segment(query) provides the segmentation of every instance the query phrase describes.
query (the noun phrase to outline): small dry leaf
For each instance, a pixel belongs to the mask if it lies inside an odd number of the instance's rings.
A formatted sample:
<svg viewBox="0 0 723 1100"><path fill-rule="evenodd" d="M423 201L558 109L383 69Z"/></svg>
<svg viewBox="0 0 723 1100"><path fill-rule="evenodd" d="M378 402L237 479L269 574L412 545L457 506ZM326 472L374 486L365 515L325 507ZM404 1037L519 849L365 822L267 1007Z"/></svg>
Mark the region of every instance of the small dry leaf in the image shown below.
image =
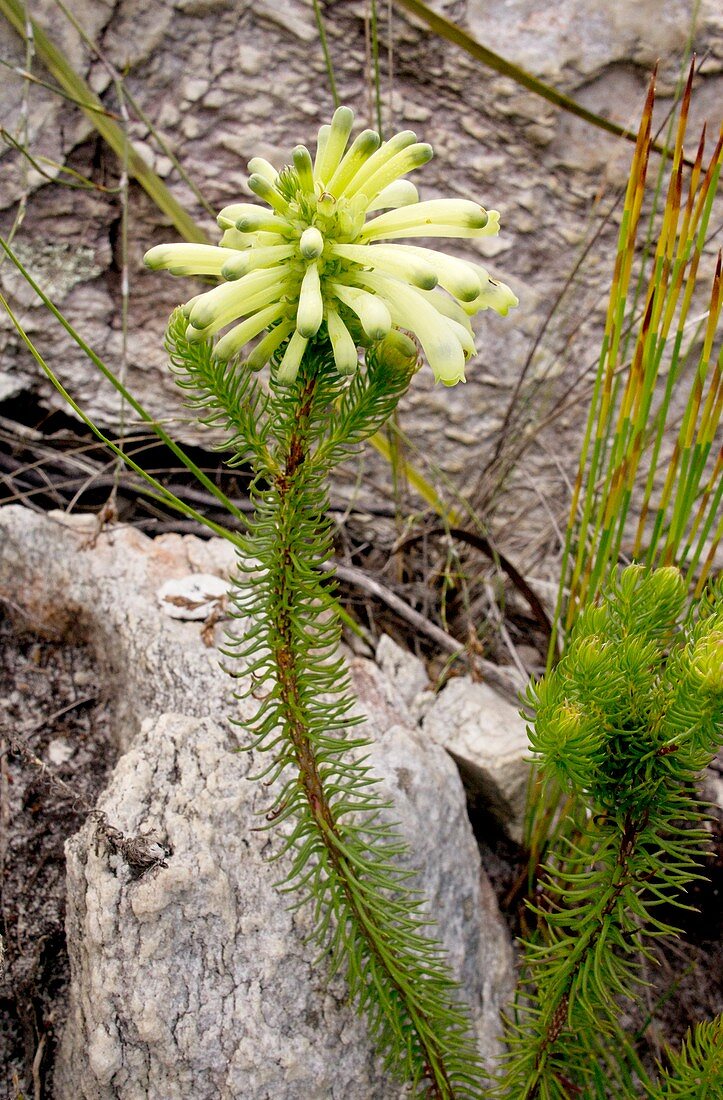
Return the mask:
<svg viewBox="0 0 723 1100"><path fill-rule="evenodd" d="M197 573L181 578L174 578L165 582L157 592L157 599L163 611L172 618L188 620L204 620L219 610L225 600L229 584L217 575Z"/></svg>

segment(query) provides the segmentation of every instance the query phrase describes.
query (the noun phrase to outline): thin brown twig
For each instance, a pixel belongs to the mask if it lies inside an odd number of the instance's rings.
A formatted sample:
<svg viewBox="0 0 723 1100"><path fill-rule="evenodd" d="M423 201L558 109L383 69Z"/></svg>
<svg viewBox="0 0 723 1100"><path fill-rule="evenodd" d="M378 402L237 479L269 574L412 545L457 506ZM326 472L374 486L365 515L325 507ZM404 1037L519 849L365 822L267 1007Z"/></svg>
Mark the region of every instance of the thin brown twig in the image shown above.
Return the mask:
<svg viewBox="0 0 723 1100"><path fill-rule="evenodd" d="M483 673L486 680L497 688L509 699L516 702L519 690L524 686L524 681L511 669L505 669L476 655L472 658L467 647L409 605L390 589L365 572L353 566L327 563L324 568L329 572L333 571L340 580L353 585L381 600L397 614L432 641L443 651L469 664L474 664L477 671Z"/></svg>
<svg viewBox="0 0 723 1100"><path fill-rule="evenodd" d="M65 705L46 717L44 717L35 723L28 729L23 731L22 736L24 739L30 737L44 728L52 728L59 718L73 710L86 704L97 700L98 694L94 692L76 699Z"/></svg>
<svg viewBox="0 0 723 1100"><path fill-rule="evenodd" d="M47 1040L47 1036L45 1033L40 1036L32 1063L32 1074L34 1093L34 1100L42 1100L42 1080L40 1070Z"/></svg>
<svg viewBox="0 0 723 1100"><path fill-rule="evenodd" d="M42 79L19 66L15 66L0 58L0 64L28 82L38 85L48 90L84 110L93 112L113 120L119 120L119 116L106 108L85 102L67 92L58 85Z"/></svg>
<svg viewBox="0 0 723 1100"><path fill-rule="evenodd" d="M538 624L545 633L546 638L551 637L552 625L542 602L525 579L509 559L486 537L459 527L449 528L438 526L423 533L406 537L402 546L408 546L430 536L450 536L471 546L487 556L496 566L504 572L526 601Z"/></svg>
<svg viewBox="0 0 723 1100"><path fill-rule="evenodd" d="M84 813L94 813L94 809L80 793L74 789L27 746L24 736L11 733L8 736L9 750L19 755L29 764L36 768L50 786L62 790L64 794L72 800L73 804L79 806Z"/></svg>

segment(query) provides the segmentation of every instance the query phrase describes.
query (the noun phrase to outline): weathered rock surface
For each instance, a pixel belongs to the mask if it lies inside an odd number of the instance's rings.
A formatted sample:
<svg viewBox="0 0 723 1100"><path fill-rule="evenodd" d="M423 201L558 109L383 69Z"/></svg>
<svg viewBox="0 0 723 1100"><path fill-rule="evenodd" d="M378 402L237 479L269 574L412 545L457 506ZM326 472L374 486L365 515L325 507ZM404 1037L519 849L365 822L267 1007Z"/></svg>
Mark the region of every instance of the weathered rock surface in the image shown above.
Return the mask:
<svg viewBox="0 0 723 1100"><path fill-rule="evenodd" d="M476 38L528 70L546 79L569 80L572 74L583 77L599 73L604 66L625 62L651 67L660 58L664 79L677 76L676 53L690 31L694 4L684 2L673 5L662 5L656 0L641 0L633 5L627 0L608 0L603 6L594 0L562 0L552 9L536 0L505 0L496 8L497 18L490 18L489 0L467 0L467 17L469 28ZM721 28L720 11L715 5L703 3L699 27Z"/></svg>
<svg viewBox="0 0 723 1100"><path fill-rule="evenodd" d="M119 764L100 806L127 835L149 827L174 849L168 866L133 882L127 868L94 846L91 825L68 843L68 934L73 970L70 1012L56 1077L57 1100L204 1097L296 1100L300 1096L351 1098L396 1097L402 1091L380 1073L361 1024L346 1001L343 980L328 981L322 965L313 967L314 949L303 945L310 928L308 913L291 914L273 885L282 868L264 860L273 845L255 815L269 805L270 792L248 782L249 755L234 753L227 733L210 720L167 714L148 721ZM474 845L464 822L464 808L455 777L441 754L423 748L418 737L398 721L386 727L374 757L419 862L431 902L468 993L473 994L488 1053L494 1048L495 1011L509 974L509 950L487 889L480 890ZM383 732L376 722L390 718L382 706L372 721L375 736ZM364 670L367 690L374 683L375 670ZM373 713L377 702L366 695L365 707Z"/></svg>
<svg viewBox="0 0 723 1100"><path fill-rule="evenodd" d="M401 698L419 724L425 737L447 750L457 762L469 790L480 796L488 810L515 840L520 840L529 770L529 748L526 723L515 706L502 697L489 684L476 682L467 676L453 677L435 696L423 662L397 645L388 636L382 636L378 644L375 659L397 698Z"/></svg>
<svg viewBox="0 0 723 1100"><path fill-rule="evenodd" d="M578 251L601 203L628 168L630 146L569 116L476 63L393 5L394 75L393 118L383 95L386 129L412 127L435 146L435 159L417 177L424 196L473 195L504 213L501 239L453 243L458 254L481 259L517 289L522 306L505 320L486 314L480 320L479 354L466 386L443 392L421 371L401 411L402 425L422 454L473 498L486 448L497 444L513 386L546 314L578 257ZM311 4L305 0L247 4L219 0L79 2L72 9L109 62L125 74L126 85L214 210L244 195L247 160L256 153L282 165L298 141L311 141L332 106ZM112 189L108 192L57 190L8 145L1 153L0 226L9 227L21 196L29 193L29 210L15 241L19 254L92 346L117 370L121 361L121 268L117 159L93 138L91 125L70 103L33 84L25 109L22 80L7 71L0 123L21 139L27 126L31 154L69 165ZM661 116L667 111L696 3L563 0L552 8L538 0L435 0L433 6L466 26L478 40L581 99L587 107L635 126L650 66L660 57ZM165 319L177 302L195 293L194 284L143 271L140 258L147 247L176 236L135 183L130 190L128 386L183 439L192 434L166 367L162 338ZM527 377L531 385L550 375L530 404L531 419L545 419L572 378L596 359L618 234L614 216L583 264L577 286L537 350ZM535 487L544 484L547 503L567 497L561 464L576 453L582 417L575 408L539 436L507 487L515 492L519 513L504 531L504 548L536 558L557 541ZM21 307L23 323L82 405L103 425L118 423L119 399L60 328L50 323L33 293L6 261L0 277L10 299ZM369 123L365 66L367 3L325 4L324 15L340 96ZM723 99L723 20L718 0L701 0L692 45L705 62L693 104L693 131L707 115L710 133L717 133ZM118 112L111 72L84 45L52 0L38 0L31 8L113 112ZM49 406L62 407L62 400L40 376L6 316L0 312L0 395L36 392ZM130 132L136 147L212 235L216 226L131 107ZM0 22L0 54L23 67L26 48L6 24ZM389 485L388 472L371 454L359 492ZM387 34L385 6L380 12L382 42ZM44 163L43 170L54 177L60 170Z"/></svg>
<svg viewBox="0 0 723 1100"><path fill-rule="evenodd" d="M226 575L231 561L227 546L174 536L151 541L131 529L105 530L90 547L88 523L10 507L0 510L0 592L24 628L86 638L94 646L117 706L117 742L124 751L100 805L113 825L127 834L148 833L173 849L168 864L134 881L125 863L95 843L91 822L68 845L68 936L73 972L68 1021L55 1075L57 1100L232 1098L295 1100L302 1096L360 1100L397 1098L403 1090L382 1074L361 1022L346 1001L342 978L329 981L308 943L309 914L289 912L274 886L283 869L265 860L274 846L268 833L255 830L274 793L246 779L259 766L249 751L234 751L238 742L224 717L230 712L229 680L204 642L204 623L171 619L157 606L157 592L168 579L193 572ZM372 662L354 657L350 670L374 740L373 763L395 803L394 815L410 845L410 863L418 867L443 940L472 1010L482 1049L491 1056L497 1047L497 1011L509 993L511 950L467 820L460 782L451 759L423 735L389 682ZM248 702L232 704L241 723L250 716Z"/></svg>
<svg viewBox="0 0 723 1100"><path fill-rule="evenodd" d="M484 798L490 811L503 823L515 840L520 840L524 812L526 787L529 774L529 749L526 724L515 707L502 698L486 684L473 682L467 677L452 678L438 695L423 717L422 730L431 740L447 749L464 769L466 778Z"/></svg>
<svg viewBox="0 0 723 1100"><path fill-rule="evenodd" d="M235 558L230 544L171 535L152 540L130 527L99 531L93 517L52 514L45 516L13 506L0 510L0 591L16 604L21 605L29 627L57 638L71 635L93 643L113 699L118 747L123 752L135 735L143 719L171 711L199 717L224 716L236 709L233 679L224 673L213 645L204 644L201 624L174 619L161 610L158 597L169 580L197 573L214 573L228 578Z"/></svg>

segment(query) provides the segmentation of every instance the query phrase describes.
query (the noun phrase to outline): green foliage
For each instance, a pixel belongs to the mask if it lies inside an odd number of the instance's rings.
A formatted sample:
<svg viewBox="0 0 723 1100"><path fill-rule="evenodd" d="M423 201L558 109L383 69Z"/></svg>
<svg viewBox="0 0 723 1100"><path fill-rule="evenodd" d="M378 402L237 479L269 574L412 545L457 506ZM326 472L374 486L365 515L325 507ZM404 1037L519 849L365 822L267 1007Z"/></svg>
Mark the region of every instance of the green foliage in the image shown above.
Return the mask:
<svg viewBox="0 0 723 1100"><path fill-rule="evenodd" d="M659 213L657 239L651 244L641 239L647 174L652 146L652 118L655 99L652 83L643 114L624 203L604 335L569 517L558 599L559 626L565 635L581 609L594 600L625 552L648 566L677 564L684 572L691 591L700 596L723 531L719 508L723 494L723 463L715 445L723 407L723 357L719 329L723 301L720 252L708 290L701 287L710 221L723 162L723 132L705 166L705 131L692 166L685 160L684 151L694 71L692 66L680 108L664 203ZM673 449L666 445L678 405L683 412ZM705 325L693 325L695 305L702 307ZM636 278L637 251L643 246L643 263ZM548 667L554 658L554 638L550 647ZM662 193L664 181L662 173L657 184Z"/></svg>
<svg viewBox="0 0 723 1100"><path fill-rule="evenodd" d="M322 443L315 460L331 465L337 464L383 427L393 414L400 399L408 387L411 375L417 365L418 355L416 345L401 333L393 330L377 348L371 348L367 355L367 369L364 374L356 373L335 404L333 422Z"/></svg>
<svg viewBox="0 0 723 1100"><path fill-rule="evenodd" d="M368 352L366 365L349 385L336 372L330 345L323 337L307 350L297 381L291 386L278 386L275 375L282 349L277 354L269 392L264 394L250 372L214 361L210 346L186 341L183 315L175 312L166 338L176 377L206 422L224 426L237 460L250 461L255 475L251 490L255 511L246 539L233 599L234 615L245 622L242 635L230 638L227 652L242 659L253 683L248 693L261 700L251 734L253 747L271 758L258 777L278 791L267 815L269 829L281 827L285 836L275 858L285 860L281 889L292 894L294 907L309 904L314 918L313 939L333 969L344 968L353 999L368 1017L370 1029L391 1070L408 1078L415 1094L444 1098L479 1097L482 1071L456 985L449 976L438 943L429 936L422 902L399 858L405 850L363 753L369 741L353 732L360 723L343 661L338 655L339 619L329 575L321 570L334 552L326 512L329 467L381 426L408 385L417 359L387 342Z"/></svg>
<svg viewBox="0 0 723 1100"><path fill-rule="evenodd" d="M598 1095L595 1079L606 1044L621 1062L627 1048L617 1026L621 999L635 995L642 956L650 955L650 939L676 932L659 907L684 904L680 895L699 872L699 859L708 835L701 827L702 812L692 793L692 781L709 762L719 742L723 717L723 603L719 584L681 628L687 589L677 569L631 566L612 584L600 602L578 616L565 657L528 696L537 716L529 738L544 778L573 796L573 809L546 869L537 905L538 933L526 946L524 983L510 1028L511 1050L499 1095L523 1099L568 1097L576 1088L584 1095Z"/></svg>
<svg viewBox="0 0 723 1100"><path fill-rule="evenodd" d="M719 265L707 301L707 323L691 359L684 343L721 163L720 141L705 170L700 147L684 198L683 108L658 248L650 264L642 311L633 272L651 139L652 97L641 125L625 206L603 349L570 518L560 593L571 592L563 625L571 644L557 669L530 695L538 714L532 742L548 783L568 792L570 810L537 904L538 934L527 947L525 979L514 1006L510 1056L495 1092L507 1098L632 1097L641 1086L652 1099L718 1097L723 1091L720 1020L696 1028L655 1085L647 1080L617 1022L619 999L634 994L648 939L672 932L659 907L676 902L695 874L704 837L689 785L714 750L721 721L721 591L719 586L681 629L687 593L675 570L627 570L601 603L593 604L627 547L648 565L684 563L690 580L704 579L720 536L721 462L713 447L721 410L721 361L714 351L722 297ZM281 887L312 908L319 951L347 970L351 989L391 1067L408 1075L416 1091L439 1097L480 1097L486 1088L464 1013L399 859L403 849L364 757L346 673L337 656L338 610L326 572L332 548L326 510L326 478L335 464L386 424L409 381L412 364L387 349L368 353L366 368L345 385L334 374L323 338L310 348L295 386L266 392L251 373L215 360L209 344L186 341L181 312L173 316L167 342L177 380L204 423L224 430L231 463L253 463L256 514L243 546L236 613L255 624L234 651L242 653L262 698L253 732L257 749L270 755L264 779L281 784L267 824L286 833L278 856L289 860ZM129 138L17 0L0 0L0 14L23 36L31 25L36 50L66 95L79 105L125 166L189 241L206 238L130 145ZM487 51L422 3L404 1L440 35L524 86L599 126L621 132ZM238 520L239 514L70 327L3 244L19 271L119 393ZM200 523L205 519L149 477L91 424L103 440L148 480L159 498ZM413 486L443 515L449 511L422 475L404 464ZM676 447L666 456L663 439L675 404L685 408ZM2 300L26 345L61 393L71 400ZM333 87L333 74L319 4L313 4ZM376 21L372 31L377 114L380 108ZM391 458L389 443L377 436L371 443ZM124 88L121 101L140 111Z"/></svg>
<svg viewBox="0 0 723 1100"><path fill-rule="evenodd" d="M723 409L723 347L719 346L722 302L720 253L707 286L704 279L712 235L709 229L723 161L723 135L719 137L705 164L705 131L692 161L684 155L694 73L692 65L675 121L671 121L671 158L662 164L654 189L647 182L653 146L654 85L652 81L641 120L623 205L604 333L569 512L553 630L548 651L548 670L568 642L573 625L584 618L623 560L639 561L649 567L677 565L684 573L686 604L699 599L713 565L723 530L720 508L723 491L723 459L716 441ZM526 832L531 881L566 813L576 815L574 787L561 769L562 790L549 776L545 784L533 777L529 786ZM592 753L596 736L590 714L579 716L579 728L573 731L573 715L559 717L568 724L571 741L589 739ZM646 234L644 213L651 189L653 209ZM597 671L594 652L583 656ZM636 654L644 665L645 653Z"/></svg>
<svg viewBox="0 0 723 1100"><path fill-rule="evenodd" d="M227 438L216 448L235 452L228 464L237 465L249 460L255 452L265 447L265 416L268 400L252 372L239 370L236 364L214 358L210 342L189 342L185 336L188 322L181 308L177 308L170 318L165 341L171 366L176 382L184 392L186 404L198 414L199 422L211 428L222 428Z"/></svg>
<svg viewBox="0 0 723 1100"><path fill-rule="evenodd" d="M662 1072L660 1081L648 1090L651 1100L717 1100L723 1093L723 1019L720 1015L711 1021L700 1023L688 1033L679 1053L668 1052L669 1068Z"/></svg>

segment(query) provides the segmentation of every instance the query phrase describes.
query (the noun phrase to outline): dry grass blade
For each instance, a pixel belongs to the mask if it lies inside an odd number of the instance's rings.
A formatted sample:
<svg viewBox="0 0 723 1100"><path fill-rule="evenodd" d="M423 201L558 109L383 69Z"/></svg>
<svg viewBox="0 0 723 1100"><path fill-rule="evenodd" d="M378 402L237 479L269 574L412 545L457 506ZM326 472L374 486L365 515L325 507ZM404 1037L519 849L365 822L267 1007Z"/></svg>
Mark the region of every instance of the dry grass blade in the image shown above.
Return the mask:
<svg viewBox="0 0 723 1100"><path fill-rule="evenodd" d="M721 314L721 268L720 257L701 316L693 316L693 303L700 299L700 263L709 238L709 224L721 167L721 138L704 169L705 131L692 161L685 159L684 149L694 70L692 65L681 101L664 205L657 211L657 189L652 208L660 226L649 257L641 240L655 90L652 81L641 120L624 203L604 334L569 513L548 665L553 666L579 610L593 601L621 560L638 560L648 565L675 564L684 569L692 600L700 597L723 532L720 508L723 491L723 457L712 453L723 410L720 350L716 364L711 370ZM536 774L531 775L525 833L530 853L530 885L546 848L567 809L554 783L545 788Z"/></svg>
<svg viewBox="0 0 723 1100"><path fill-rule="evenodd" d="M720 354L713 368L721 311L720 257L703 314L705 325L699 349L694 342L698 327L692 308L700 294L700 270L722 162L720 137L704 169L704 135L687 173L684 149L693 75L692 69L681 103L671 166L656 248L650 260L641 313L628 338L625 334L631 303L650 148L654 93L651 85L640 126L623 213L602 349L570 511L558 609L561 613L565 589L569 592L562 630L568 631L579 608L593 600L622 555L652 564L679 564L700 593L721 532L714 529L716 509L720 501L720 458L711 466L711 454L723 407ZM671 454L666 453L670 430L682 405L682 419ZM694 340L685 341L692 327Z"/></svg>

